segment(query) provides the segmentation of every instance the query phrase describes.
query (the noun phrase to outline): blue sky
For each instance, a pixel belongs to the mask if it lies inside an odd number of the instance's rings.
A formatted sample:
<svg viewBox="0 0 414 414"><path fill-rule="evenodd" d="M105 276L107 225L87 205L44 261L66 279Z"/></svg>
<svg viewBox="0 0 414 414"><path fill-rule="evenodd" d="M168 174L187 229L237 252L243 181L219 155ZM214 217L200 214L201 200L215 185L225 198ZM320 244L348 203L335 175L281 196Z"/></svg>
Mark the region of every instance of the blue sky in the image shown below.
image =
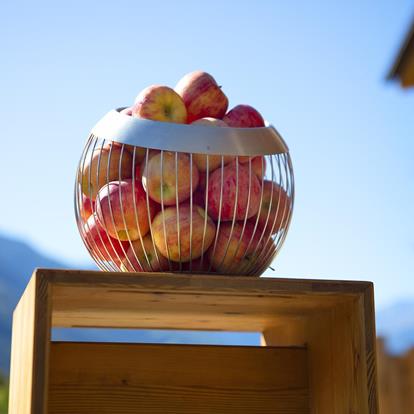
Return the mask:
<svg viewBox="0 0 414 414"><path fill-rule="evenodd" d="M296 204L290 232L276 262L276 276L374 280L377 304L383 306L402 298L414 297L414 226L413 222L414 188L414 91L402 91L395 84L386 82L385 77L414 14L414 1L285 2L273 1L146 2L76 1L69 2L43 1L7 1L0 6L0 40L2 55L0 72L1 154L0 173L3 179L0 213L0 232L23 238L43 252L67 262L83 264L89 259L77 231L73 210L73 188L76 166L90 128L111 108L130 104L141 89L155 82L174 86L182 75L196 69L203 69L214 75L230 99L230 104L248 103L258 108L280 131L290 147L296 178Z"/></svg>

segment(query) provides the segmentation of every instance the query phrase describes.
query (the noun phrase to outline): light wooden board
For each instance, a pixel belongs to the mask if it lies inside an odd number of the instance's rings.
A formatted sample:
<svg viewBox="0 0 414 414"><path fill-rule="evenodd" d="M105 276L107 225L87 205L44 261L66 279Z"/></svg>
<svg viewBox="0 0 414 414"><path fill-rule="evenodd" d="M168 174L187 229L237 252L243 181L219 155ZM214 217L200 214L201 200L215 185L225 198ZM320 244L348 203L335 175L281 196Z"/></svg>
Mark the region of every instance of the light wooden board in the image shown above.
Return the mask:
<svg viewBox="0 0 414 414"><path fill-rule="evenodd" d="M14 312L13 323L11 365L9 405L9 414L46 414L47 401L48 359L50 332L50 307L49 286L44 279L33 277L27 287L19 303Z"/></svg>
<svg viewBox="0 0 414 414"><path fill-rule="evenodd" d="M47 275L53 282L53 326L62 327L113 327L155 329L168 327L172 329L224 330L233 331L263 331L281 324L289 318L306 315L321 309L328 309L338 304L352 301L369 285L365 282L346 282L314 281L219 276L203 276L144 274L116 274L108 273L47 271Z"/></svg>
<svg viewBox="0 0 414 414"><path fill-rule="evenodd" d="M264 414L308 413L308 393L306 348L296 348L172 345L61 343L53 343L51 351L49 414L103 414L108 413L182 414L186 413L209 414L213 413Z"/></svg>

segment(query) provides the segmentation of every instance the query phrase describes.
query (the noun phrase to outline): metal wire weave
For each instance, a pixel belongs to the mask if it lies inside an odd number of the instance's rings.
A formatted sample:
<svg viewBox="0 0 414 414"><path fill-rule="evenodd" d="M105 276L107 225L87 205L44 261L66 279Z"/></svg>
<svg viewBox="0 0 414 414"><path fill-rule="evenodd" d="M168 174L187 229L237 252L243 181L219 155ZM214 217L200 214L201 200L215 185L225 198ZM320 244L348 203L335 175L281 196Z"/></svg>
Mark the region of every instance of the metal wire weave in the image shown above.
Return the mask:
<svg viewBox="0 0 414 414"><path fill-rule="evenodd" d="M90 254L100 268L107 271L130 271L212 273L259 276L267 269L281 248L288 231L294 204L294 176L289 152L260 156L223 156L167 151L128 145L104 139L91 133L87 141L78 166L75 187L75 213L79 232Z"/></svg>

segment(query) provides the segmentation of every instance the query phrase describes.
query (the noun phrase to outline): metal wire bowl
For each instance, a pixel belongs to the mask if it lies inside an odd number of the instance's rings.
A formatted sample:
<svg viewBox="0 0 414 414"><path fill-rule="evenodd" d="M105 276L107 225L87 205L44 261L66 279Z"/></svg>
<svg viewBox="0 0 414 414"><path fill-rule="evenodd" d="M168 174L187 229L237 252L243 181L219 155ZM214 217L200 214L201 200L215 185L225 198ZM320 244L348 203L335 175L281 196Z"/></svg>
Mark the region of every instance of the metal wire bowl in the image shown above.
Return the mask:
<svg viewBox="0 0 414 414"><path fill-rule="evenodd" d="M294 202L294 181L292 164L287 146L274 127L270 125L262 128L223 128L200 125L187 125L158 122L131 117L121 112L122 108L111 111L98 122L90 133L78 166L75 187L75 215L80 234L90 254L101 269L108 271L160 271L232 274L259 276L266 270L281 248L289 228Z"/></svg>

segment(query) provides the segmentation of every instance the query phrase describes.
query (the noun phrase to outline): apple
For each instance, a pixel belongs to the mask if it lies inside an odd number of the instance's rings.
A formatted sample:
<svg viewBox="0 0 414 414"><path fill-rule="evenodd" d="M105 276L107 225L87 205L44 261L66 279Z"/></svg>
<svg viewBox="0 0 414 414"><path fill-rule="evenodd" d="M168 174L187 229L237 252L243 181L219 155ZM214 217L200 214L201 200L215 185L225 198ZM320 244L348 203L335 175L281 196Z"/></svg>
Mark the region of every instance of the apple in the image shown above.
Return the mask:
<svg viewBox="0 0 414 414"><path fill-rule="evenodd" d="M94 206L95 203L83 194L81 196L81 201L79 209L82 220L86 222L91 215L93 214Z"/></svg>
<svg viewBox="0 0 414 414"><path fill-rule="evenodd" d="M214 269L220 273L242 274L248 270L254 263L261 251L259 244L260 234L257 230L254 233L254 227L251 223L247 222L243 232L243 222L236 222L232 229L232 223L222 223L218 231L216 246L212 245L208 252L209 259Z"/></svg>
<svg viewBox="0 0 414 414"><path fill-rule="evenodd" d="M155 248L150 233L141 239L132 241L128 249L126 257L122 263L126 271L137 272L150 272L165 271L169 270L169 261Z"/></svg>
<svg viewBox="0 0 414 414"><path fill-rule="evenodd" d="M153 85L144 89L137 97L134 105L132 109L132 115L139 118L143 118L156 121L176 123L186 123L187 119L187 112L186 107L181 97L170 87L158 85Z"/></svg>
<svg viewBox="0 0 414 414"><path fill-rule="evenodd" d="M192 156L193 161L197 166L200 172L207 172L207 158L208 160L208 171L210 172L221 166L222 162L222 155L211 155L196 153L195 152ZM219 119L207 117L196 120L191 125L200 125L220 127L227 127L227 124L223 121ZM223 164L226 164L234 160L235 156L223 156Z"/></svg>
<svg viewBox="0 0 414 414"><path fill-rule="evenodd" d="M140 182L136 180L129 179L121 181L113 181L102 187L98 194L96 201L96 211L98 218L111 237L124 241L131 240L136 240L140 237L145 236L149 229L149 221L155 214L156 207L150 198L147 206L146 194Z"/></svg>
<svg viewBox="0 0 414 414"><path fill-rule="evenodd" d="M166 205L175 205L178 197L178 203L179 203L189 198L191 193L197 188L199 177L199 173L195 163L191 167L190 158L187 154L163 151L151 157L145 165L142 174L142 183L144 188L152 199L158 203Z"/></svg>
<svg viewBox="0 0 414 414"><path fill-rule="evenodd" d="M81 184L82 192L93 201L94 201L101 187L110 182L116 180L130 178L132 175L132 156L127 147L114 141L94 150L90 157L87 158L81 170ZM121 166L121 171L118 170Z"/></svg>
<svg viewBox="0 0 414 414"><path fill-rule="evenodd" d="M266 234L275 234L286 227L289 214L292 207L291 199L283 188L271 181L265 180L263 183L263 190L262 203L258 217L258 224L261 229L265 229ZM252 221L256 221L255 217Z"/></svg>
<svg viewBox="0 0 414 414"><path fill-rule="evenodd" d="M213 221L206 214L205 210L195 204L192 208L187 204L182 204L178 207L169 207L158 213L155 217L152 223L152 232L154 241L159 251L166 257L175 262L187 262L193 259L199 258L208 248L214 239L216 227Z"/></svg>
<svg viewBox="0 0 414 414"><path fill-rule="evenodd" d="M128 248L129 243L120 241L109 236L100 223L96 214L92 214L84 224L85 240L90 249L91 249L98 259L106 261L111 261L118 262L120 258L124 257L124 255Z"/></svg>
<svg viewBox="0 0 414 414"><path fill-rule="evenodd" d="M258 177L245 165L234 162L212 172L208 181L208 206L207 208L209 216L214 220L230 221L234 218L237 220L242 220L256 215L259 209L261 192L261 186ZM221 215L220 212L220 198L221 200Z"/></svg>
<svg viewBox="0 0 414 414"><path fill-rule="evenodd" d="M175 90L182 98L187 109L187 122L191 123L196 120L202 118L209 117L221 119L226 113L228 106L228 100L226 96L222 91L221 88L210 74L202 71L195 71L185 75L176 85Z"/></svg>
<svg viewBox="0 0 414 414"><path fill-rule="evenodd" d="M251 106L247 105L237 105L232 109L223 117L223 121L230 127L244 128L259 127L264 127L265 123L263 118L257 110Z"/></svg>

